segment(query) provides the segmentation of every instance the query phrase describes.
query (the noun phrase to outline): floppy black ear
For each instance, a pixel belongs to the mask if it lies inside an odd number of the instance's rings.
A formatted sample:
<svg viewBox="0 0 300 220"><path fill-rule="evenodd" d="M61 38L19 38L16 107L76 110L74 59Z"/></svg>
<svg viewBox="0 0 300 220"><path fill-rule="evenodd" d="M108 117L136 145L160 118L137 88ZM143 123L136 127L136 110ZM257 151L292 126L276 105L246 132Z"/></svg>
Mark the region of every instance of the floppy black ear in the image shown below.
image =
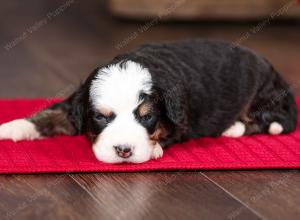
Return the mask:
<svg viewBox="0 0 300 220"><path fill-rule="evenodd" d="M40 135L46 137L57 135L75 135L82 134L84 131L84 95L85 93L83 85L78 90L73 93L70 97L43 110L38 112L31 117L27 118L27 120L31 121L35 126Z"/></svg>
<svg viewBox="0 0 300 220"><path fill-rule="evenodd" d="M86 90L84 86L82 85L78 90L73 93L70 97L65 100L63 105L65 105L66 111L68 114L68 119L72 124L76 130L78 134L80 134L84 133L85 128L84 124L85 118L85 113L84 109L86 105L86 99L85 101L86 94Z"/></svg>
<svg viewBox="0 0 300 220"><path fill-rule="evenodd" d="M188 112L187 97L181 85L174 85L174 86L166 90L164 90L162 96L165 108L165 113L170 122L175 125L177 129L181 129L179 130L184 131L187 129L188 121Z"/></svg>
<svg viewBox="0 0 300 220"><path fill-rule="evenodd" d="M88 109L89 103L88 105L89 95L89 86L97 73L98 73L99 69L100 68L97 68L93 70L93 71L86 80L72 95L61 103L63 108L64 108L68 115L68 121L72 124L76 131L76 134L82 134L86 132L87 115Z"/></svg>

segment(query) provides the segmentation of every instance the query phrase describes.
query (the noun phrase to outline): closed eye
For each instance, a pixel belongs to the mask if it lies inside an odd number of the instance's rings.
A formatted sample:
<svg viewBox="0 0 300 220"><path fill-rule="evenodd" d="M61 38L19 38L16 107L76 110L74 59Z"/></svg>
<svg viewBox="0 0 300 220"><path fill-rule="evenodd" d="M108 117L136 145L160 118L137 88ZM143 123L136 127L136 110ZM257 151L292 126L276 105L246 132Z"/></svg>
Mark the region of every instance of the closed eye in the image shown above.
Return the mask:
<svg viewBox="0 0 300 220"><path fill-rule="evenodd" d="M107 118L103 115L99 113L96 113L95 115L95 119L98 121L105 119Z"/></svg>
<svg viewBox="0 0 300 220"><path fill-rule="evenodd" d="M106 116L100 113L96 113L94 117L96 121L103 123L108 123L112 121L115 117L115 115L113 114L109 115L111 116Z"/></svg>
<svg viewBox="0 0 300 220"><path fill-rule="evenodd" d="M152 121L150 120L154 117L150 114L147 114L141 117L141 119L142 122L147 122Z"/></svg>

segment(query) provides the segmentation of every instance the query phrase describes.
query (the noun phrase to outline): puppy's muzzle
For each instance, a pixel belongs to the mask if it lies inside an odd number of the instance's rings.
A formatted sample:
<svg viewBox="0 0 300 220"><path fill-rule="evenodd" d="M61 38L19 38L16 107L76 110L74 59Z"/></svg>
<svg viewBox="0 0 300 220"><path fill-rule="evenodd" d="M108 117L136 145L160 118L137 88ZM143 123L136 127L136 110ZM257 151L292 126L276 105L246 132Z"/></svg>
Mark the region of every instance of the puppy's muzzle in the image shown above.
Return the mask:
<svg viewBox="0 0 300 220"><path fill-rule="evenodd" d="M114 148L116 152L117 155L122 158L129 158L132 154L132 147L124 145L117 145L119 146L114 146Z"/></svg>

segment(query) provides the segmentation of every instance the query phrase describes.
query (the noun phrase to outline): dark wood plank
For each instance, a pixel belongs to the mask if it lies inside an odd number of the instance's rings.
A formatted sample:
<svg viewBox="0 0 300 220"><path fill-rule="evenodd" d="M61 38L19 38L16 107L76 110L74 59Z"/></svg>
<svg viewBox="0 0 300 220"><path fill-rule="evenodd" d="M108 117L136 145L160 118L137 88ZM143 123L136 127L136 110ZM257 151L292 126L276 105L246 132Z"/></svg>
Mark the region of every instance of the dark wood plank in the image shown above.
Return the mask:
<svg viewBox="0 0 300 220"><path fill-rule="evenodd" d="M115 213L115 219L228 219L230 213L239 208L243 207L245 211L236 219L262 219L259 214L245 206L212 183L199 173L185 172L174 172L170 173L139 173L99 174L88 175L76 174L71 174L72 178L77 182L85 189L96 197L98 201L102 204L102 209Z"/></svg>
<svg viewBox="0 0 300 220"><path fill-rule="evenodd" d="M81 219L113 219L113 217L109 211L110 210L101 209L97 201L83 189L67 174L60 175L12 175L0 176L0 213L1 219Z"/></svg>
<svg viewBox="0 0 300 220"><path fill-rule="evenodd" d="M245 205L255 210L267 219L297 219L300 215L300 175L299 170L283 170L281 171L241 171L219 172L205 172L204 174L210 181L236 197ZM245 211L244 207L240 207L231 213L232 219L239 216Z"/></svg>

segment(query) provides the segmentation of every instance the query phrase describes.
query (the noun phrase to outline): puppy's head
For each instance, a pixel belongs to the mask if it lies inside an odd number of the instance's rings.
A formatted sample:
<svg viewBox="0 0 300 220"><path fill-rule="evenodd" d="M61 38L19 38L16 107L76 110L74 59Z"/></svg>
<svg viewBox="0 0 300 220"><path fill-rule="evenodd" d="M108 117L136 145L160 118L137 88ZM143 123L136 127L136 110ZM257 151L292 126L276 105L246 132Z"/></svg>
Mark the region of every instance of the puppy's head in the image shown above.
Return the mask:
<svg viewBox="0 0 300 220"><path fill-rule="evenodd" d="M162 110L160 105L159 98L153 89L153 84L151 76L148 70L136 63L129 61L125 63L113 65L100 69L92 80L90 85L89 92L88 128L88 132L93 138L93 151L98 160L109 163L116 163L127 162L140 163L151 159L153 149L162 134L161 117Z"/></svg>

